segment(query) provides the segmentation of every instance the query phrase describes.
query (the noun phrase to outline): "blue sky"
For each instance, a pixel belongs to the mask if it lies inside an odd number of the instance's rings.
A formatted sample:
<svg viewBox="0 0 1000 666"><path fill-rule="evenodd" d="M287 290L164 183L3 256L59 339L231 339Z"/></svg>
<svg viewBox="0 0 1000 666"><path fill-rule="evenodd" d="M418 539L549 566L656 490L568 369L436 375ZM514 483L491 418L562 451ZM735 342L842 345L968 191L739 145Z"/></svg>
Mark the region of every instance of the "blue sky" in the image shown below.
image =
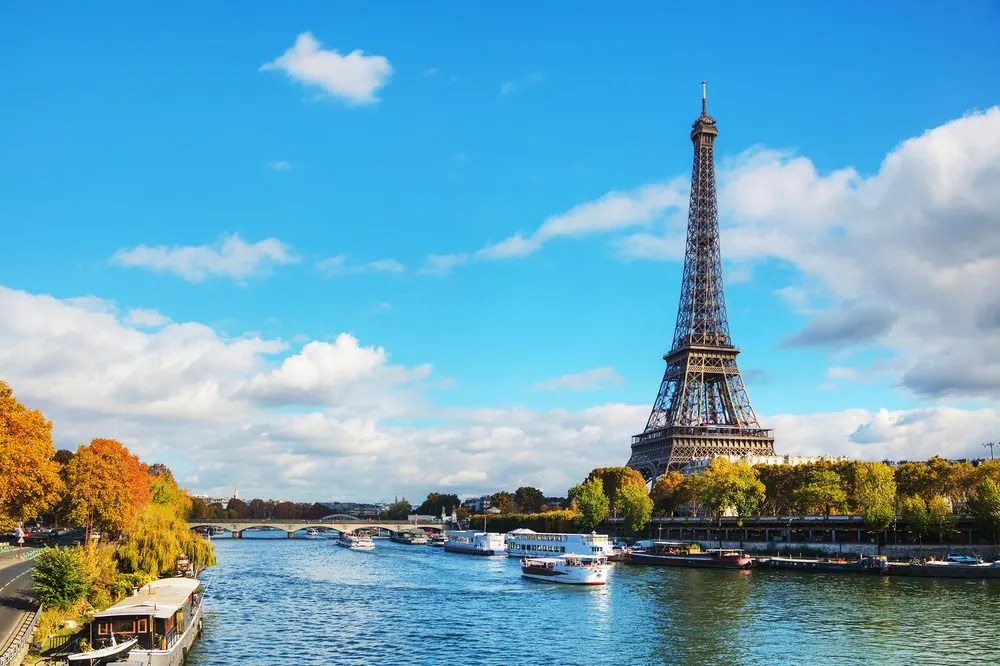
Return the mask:
<svg viewBox="0 0 1000 666"><path fill-rule="evenodd" d="M717 150L730 323L754 407L775 432L778 451L878 456L978 455L979 441L997 430L1000 372L990 351L1000 335L986 283L999 277L995 183L1000 15L994 3L963 2L960 12L928 4L671 6L663 3L508 3L496 5L400 3L212 4L5 5L0 10L0 77L8 102L0 106L0 222L8 250L0 267L9 326L0 325L0 376L55 421L58 444L71 448L96 436L117 436L145 455L168 463L195 490L220 490L238 477L244 492L309 498L416 495L438 486L469 494L527 482L556 494L598 464L623 463L658 388L676 313L691 144L687 132L699 109L699 81L709 80L709 108L720 124ZM550 465L582 442L587 453L566 469ZM435 270L434 255L451 257L452 270ZM955 376L967 364L976 377Z"/></svg>

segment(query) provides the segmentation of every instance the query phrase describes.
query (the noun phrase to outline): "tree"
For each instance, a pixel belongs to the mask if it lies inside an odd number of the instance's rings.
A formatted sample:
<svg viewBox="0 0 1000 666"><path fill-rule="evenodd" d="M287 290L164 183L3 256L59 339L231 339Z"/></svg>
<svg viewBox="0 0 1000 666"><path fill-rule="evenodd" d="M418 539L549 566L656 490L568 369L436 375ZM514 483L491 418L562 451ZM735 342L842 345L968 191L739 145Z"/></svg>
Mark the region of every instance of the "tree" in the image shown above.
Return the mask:
<svg viewBox="0 0 1000 666"><path fill-rule="evenodd" d="M385 512L386 518L392 520L406 520L411 513L412 506L404 497L402 499L389 505Z"/></svg>
<svg viewBox="0 0 1000 666"><path fill-rule="evenodd" d="M775 516L791 514L793 510L792 501L793 492L799 484L799 471L796 466L788 465L755 465L759 480L765 485L765 497L760 506L761 513Z"/></svg>
<svg viewBox="0 0 1000 666"><path fill-rule="evenodd" d="M544 493L539 489L532 487L522 486L517 489L514 494L514 500L521 513L536 513L540 511L545 499Z"/></svg>
<svg viewBox="0 0 1000 666"><path fill-rule="evenodd" d="M839 474L831 470L816 470L811 473L807 482L795 490L792 495L794 504L800 508L804 514L820 511L828 519L833 508L842 508L846 500L847 496L843 481Z"/></svg>
<svg viewBox="0 0 1000 666"><path fill-rule="evenodd" d="M936 487L938 479L934 469L924 462L914 461L909 461L899 464L895 471L895 475L898 492L901 496L915 496L927 500L938 491Z"/></svg>
<svg viewBox="0 0 1000 666"><path fill-rule="evenodd" d="M621 517L625 520L626 527L632 532L638 532L649 522L652 513L653 501L647 493L644 485L640 487L635 484L626 484L619 492L619 508Z"/></svg>
<svg viewBox="0 0 1000 666"><path fill-rule="evenodd" d="M90 586L80 554L80 548L56 548L46 549L35 558L35 566L31 573L35 597L46 607L67 609L87 594Z"/></svg>
<svg viewBox="0 0 1000 666"><path fill-rule="evenodd" d="M646 482L641 473L634 469L627 467L620 466L616 467L595 468L589 475L587 479L596 478L601 481L604 493L609 500L609 513L616 517L620 511L618 500L619 493L627 484L632 484L646 488Z"/></svg>
<svg viewBox="0 0 1000 666"><path fill-rule="evenodd" d="M720 542L721 540L721 518L727 509L734 510L739 519L739 524L742 528L742 518L754 512L764 497L765 487L758 479L756 470L745 462L733 462L723 457L716 457L702 476L699 491L700 499L709 510L718 517L720 528Z"/></svg>
<svg viewBox="0 0 1000 666"><path fill-rule="evenodd" d="M491 496L490 501L491 507L499 509L503 513L516 513L516 506L513 494L505 491L498 491Z"/></svg>
<svg viewBox="0 0 1000 666"><path fill-rule="evenodd" d="M413 513L424 515L440 515L442 508L448 515L453 508L460 506L461 502L456 494L443 494L436 492L430 492L424 502L415 509Z"/></svg>
<svg viewBox="0 0 1000 666"><path fill-rule="evenodd" d="M877 463L857 463L855 469L855 500L859 507L866 523L879 534L878 547L880 553L885 530L895 519L896 484L893 470L887 464Z"/></svg>
<svg viewBox="0 0 1000 666"><path fill-rule="evenodd" d="M605 493L601 480L595 477L590 477L583 483L571 488L569 494L570 498L575 501L580 512L579 523L584 530L592 530L608 517L609 501Z"/></svg>
<svg viewBox="0 0 1000 666"><path fill-rule="evenodd" d="M146 466L123 445L112 439L94 439L89 446L81 446L67 467L67 495L69 518L77 524L85 526L88 543L91 530L96 526L113 537L124 532L151 498L150 481Z"/></svg>
<svg viewBox="0 0 1000 666"><path fill-rule="evenodd" d="M685 476L678 471L672 471L658 477L653 484L650 496L654 506L654 511L661 515L673 515L679 505L685 501L685 495L682 491Z"/></svg>
<svg viewBox="0 0 1000 666"><path fill-rule="evenodd" d="M948 499L940 495L936 495L927 502L928 520L938 534L938 543L945 543L945 534L950 533L955 522L951 504Z"/></svg>
<svg viewBox="0 0 1000 666"><path fill-rule="evenodd" d="M55 452L52 440L52 424L37 410L28 409L15 399L12 389L0 380L0 531L6 531L27 520L34 518L54 505L63 486L59 473L60 465L54 460Z"/></svg>
<svg viewBox="0 0 1000 666"><path fill-rule="evenodd" d="M929 533L932 524L930 515L925 501L920 497L911 495L902 497L900 504L900 513L909 525L911 534L919 543L923 543L923 538Z"/></svg>
<svg viewBox="0 0 1000 666"><path fill-rule="evenodd" d="M976 488L976 495L969 505L972 512L992 536L995 547L1000 537L1000 484L989 475L984 473Z"/></svg>

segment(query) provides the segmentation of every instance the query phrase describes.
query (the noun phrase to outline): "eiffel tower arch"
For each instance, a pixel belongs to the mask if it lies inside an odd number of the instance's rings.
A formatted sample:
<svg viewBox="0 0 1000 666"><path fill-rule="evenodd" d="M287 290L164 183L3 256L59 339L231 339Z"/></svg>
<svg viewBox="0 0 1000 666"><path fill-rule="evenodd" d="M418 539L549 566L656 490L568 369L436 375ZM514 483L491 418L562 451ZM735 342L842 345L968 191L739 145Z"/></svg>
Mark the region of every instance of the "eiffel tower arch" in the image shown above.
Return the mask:
<svg viewBox="0 0 1000 666"><path fill-rule="evenodd" d="M740 350L732 344L726 309L722 272L714 161L714 141L718 134L716 120L707 113L707 100L703 81L701 113L692 126L691 136L694 152L685 256L680 299L672 347L663 357L667 365L660 388L644 431L633 436L628 466L640 471L648 481L668 471L680 469L694 458L715 455L774 455L773 432L759 425L735 359Z"/></svg>

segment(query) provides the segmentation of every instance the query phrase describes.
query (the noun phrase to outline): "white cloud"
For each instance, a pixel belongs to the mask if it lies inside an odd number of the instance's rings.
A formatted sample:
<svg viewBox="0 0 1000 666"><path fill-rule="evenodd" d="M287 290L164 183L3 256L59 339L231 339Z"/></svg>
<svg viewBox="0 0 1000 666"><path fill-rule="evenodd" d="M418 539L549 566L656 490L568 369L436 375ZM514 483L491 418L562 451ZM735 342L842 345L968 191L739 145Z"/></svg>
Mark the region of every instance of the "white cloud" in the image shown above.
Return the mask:
<svg viewBox="0 0 1000 666"><path fill-rule="evenodd" d="M223 238L213 245L189 246L147 246L143 244L131 249L119 249L112 258L112 262L121 266L145 268L153 271L173 273L190 282L200 282L212 277L222 277L239 280L254 276L268 275L275 266L296 263L299 259L288 245L275 238L270 238L249 244L235 234Z"/></svg>
<svg viewBox="0 0 1000 666"><path fill-rule="evenodd" d="M431 254L426 257L424 265L419 271L420 274L438 276L444 276L449 274L457 267L468 263L469 259L469 255L465 253L457 253L453 254Z"/></svg>
<svg viewBox="0 0 1000 666"><path fill-rule="evenodd" d="M41 409L54 423L57 446L72 449L98 436L117 437L146 460L165 463L195 491L224 495L236 481L245 495L310 500L333 499L378 500L397 494L420 500L429 490L446 488L463 496L532 485L559 496L595 467L620 464L629 458L629 437L645 425L649 405L606 404L578 410L509 407L448 409L428 405L430 367L396 365L382 347L366 345L344 333L331 342L311 341L283 359L274 356L287 351L284 342L252 336L225 338L198 322L171 323L153 331L136 329L115 315L116 305L93 297L63 300L0 287L0 367L22 403ZM776 430L778 450L784 453L838 453L871 459L981 456L980 442L995 436L1000 426L998 409L939 408L908 410L855 410L826 414L762 416Z"/></svg>
<svg viewBox="0 0 1000 666"><path fill-rule="evenodd" d="M125 323L132 326L153 328L162 326L171 322L171 319L154 309L137 308L129 311L124 319Z"/></svg>
<svg viewBox="0 0 1000 666"><path fill-rule="evenodd" d="M678 178L669 183L647 185L628 192L612 191L593 201L578 205L563 213L550 217L535 231L527 236L516 234L494 244L485 247L476 252L476 259L502 259L527 256L540 249L547 241L558 238L579 237L616 231L635 226L644 226L671 208L678 208L685 203L685 191L687 186L683 180Z"/></svg>
<svg viewBox="0 0 1000 666"><path fill-rule="evenodd" d="M534 384L534 389L548 391L561 390L582 391L602 389L621 385L623 381L622 377L611 367L606 366L592 369L578 373L565 374L561 376L538 382Z"/></svg>
<svg viewBox="0 0 1000 666"><path fill-rule="evenodd" d="M318 87L330 95L343 99L352 104L371 104L379 101L376 92L386 84L393 71L388 59L379 55L366 55L359 49L344 56L335 50L323 50L319 41L308 31L298 36L294 45L281 56L261 66L262 71L280 70L291 78L301 83Z"/></svg>
<svg viewBox="0 0 1000 666"><path fill-rule="evenodd" d="M269 162L269 168L274 171L286 171L291 170L292 166L290 162L285 160L280 160L276 161Z"/></svg>
<svg viewBox="0 0 1000 666"><path fill-rule="evenodd" d="M337 255L322 260L316 263L316 268L328 276L377 272L388 273L400 273L405 272L406 268L402 263L394 259L381 259L359 264L349 265L345 256Z"/></svg>

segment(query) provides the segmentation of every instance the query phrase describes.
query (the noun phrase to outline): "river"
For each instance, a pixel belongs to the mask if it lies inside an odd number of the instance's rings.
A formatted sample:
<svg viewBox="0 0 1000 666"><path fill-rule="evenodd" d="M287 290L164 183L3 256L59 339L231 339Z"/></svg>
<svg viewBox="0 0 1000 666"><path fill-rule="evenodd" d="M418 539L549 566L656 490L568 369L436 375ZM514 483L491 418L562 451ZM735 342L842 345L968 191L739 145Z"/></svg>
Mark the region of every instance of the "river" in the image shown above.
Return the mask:
<svg viewBox="0 0 1000 666"><path fill-rule="evenodd" d="M334 539L215 539L219 564L204 573L205 603L204 635L191 652L188 663L195 666L334 664L447 664L451 665L616 664L937 664L1000 663L1000 581L937 580L790 572L680 569L615 565L606 586L582 588L522 580L516 559L459 555L426 546L404 546L380 539L374 553L337 548Z"/></svg>

